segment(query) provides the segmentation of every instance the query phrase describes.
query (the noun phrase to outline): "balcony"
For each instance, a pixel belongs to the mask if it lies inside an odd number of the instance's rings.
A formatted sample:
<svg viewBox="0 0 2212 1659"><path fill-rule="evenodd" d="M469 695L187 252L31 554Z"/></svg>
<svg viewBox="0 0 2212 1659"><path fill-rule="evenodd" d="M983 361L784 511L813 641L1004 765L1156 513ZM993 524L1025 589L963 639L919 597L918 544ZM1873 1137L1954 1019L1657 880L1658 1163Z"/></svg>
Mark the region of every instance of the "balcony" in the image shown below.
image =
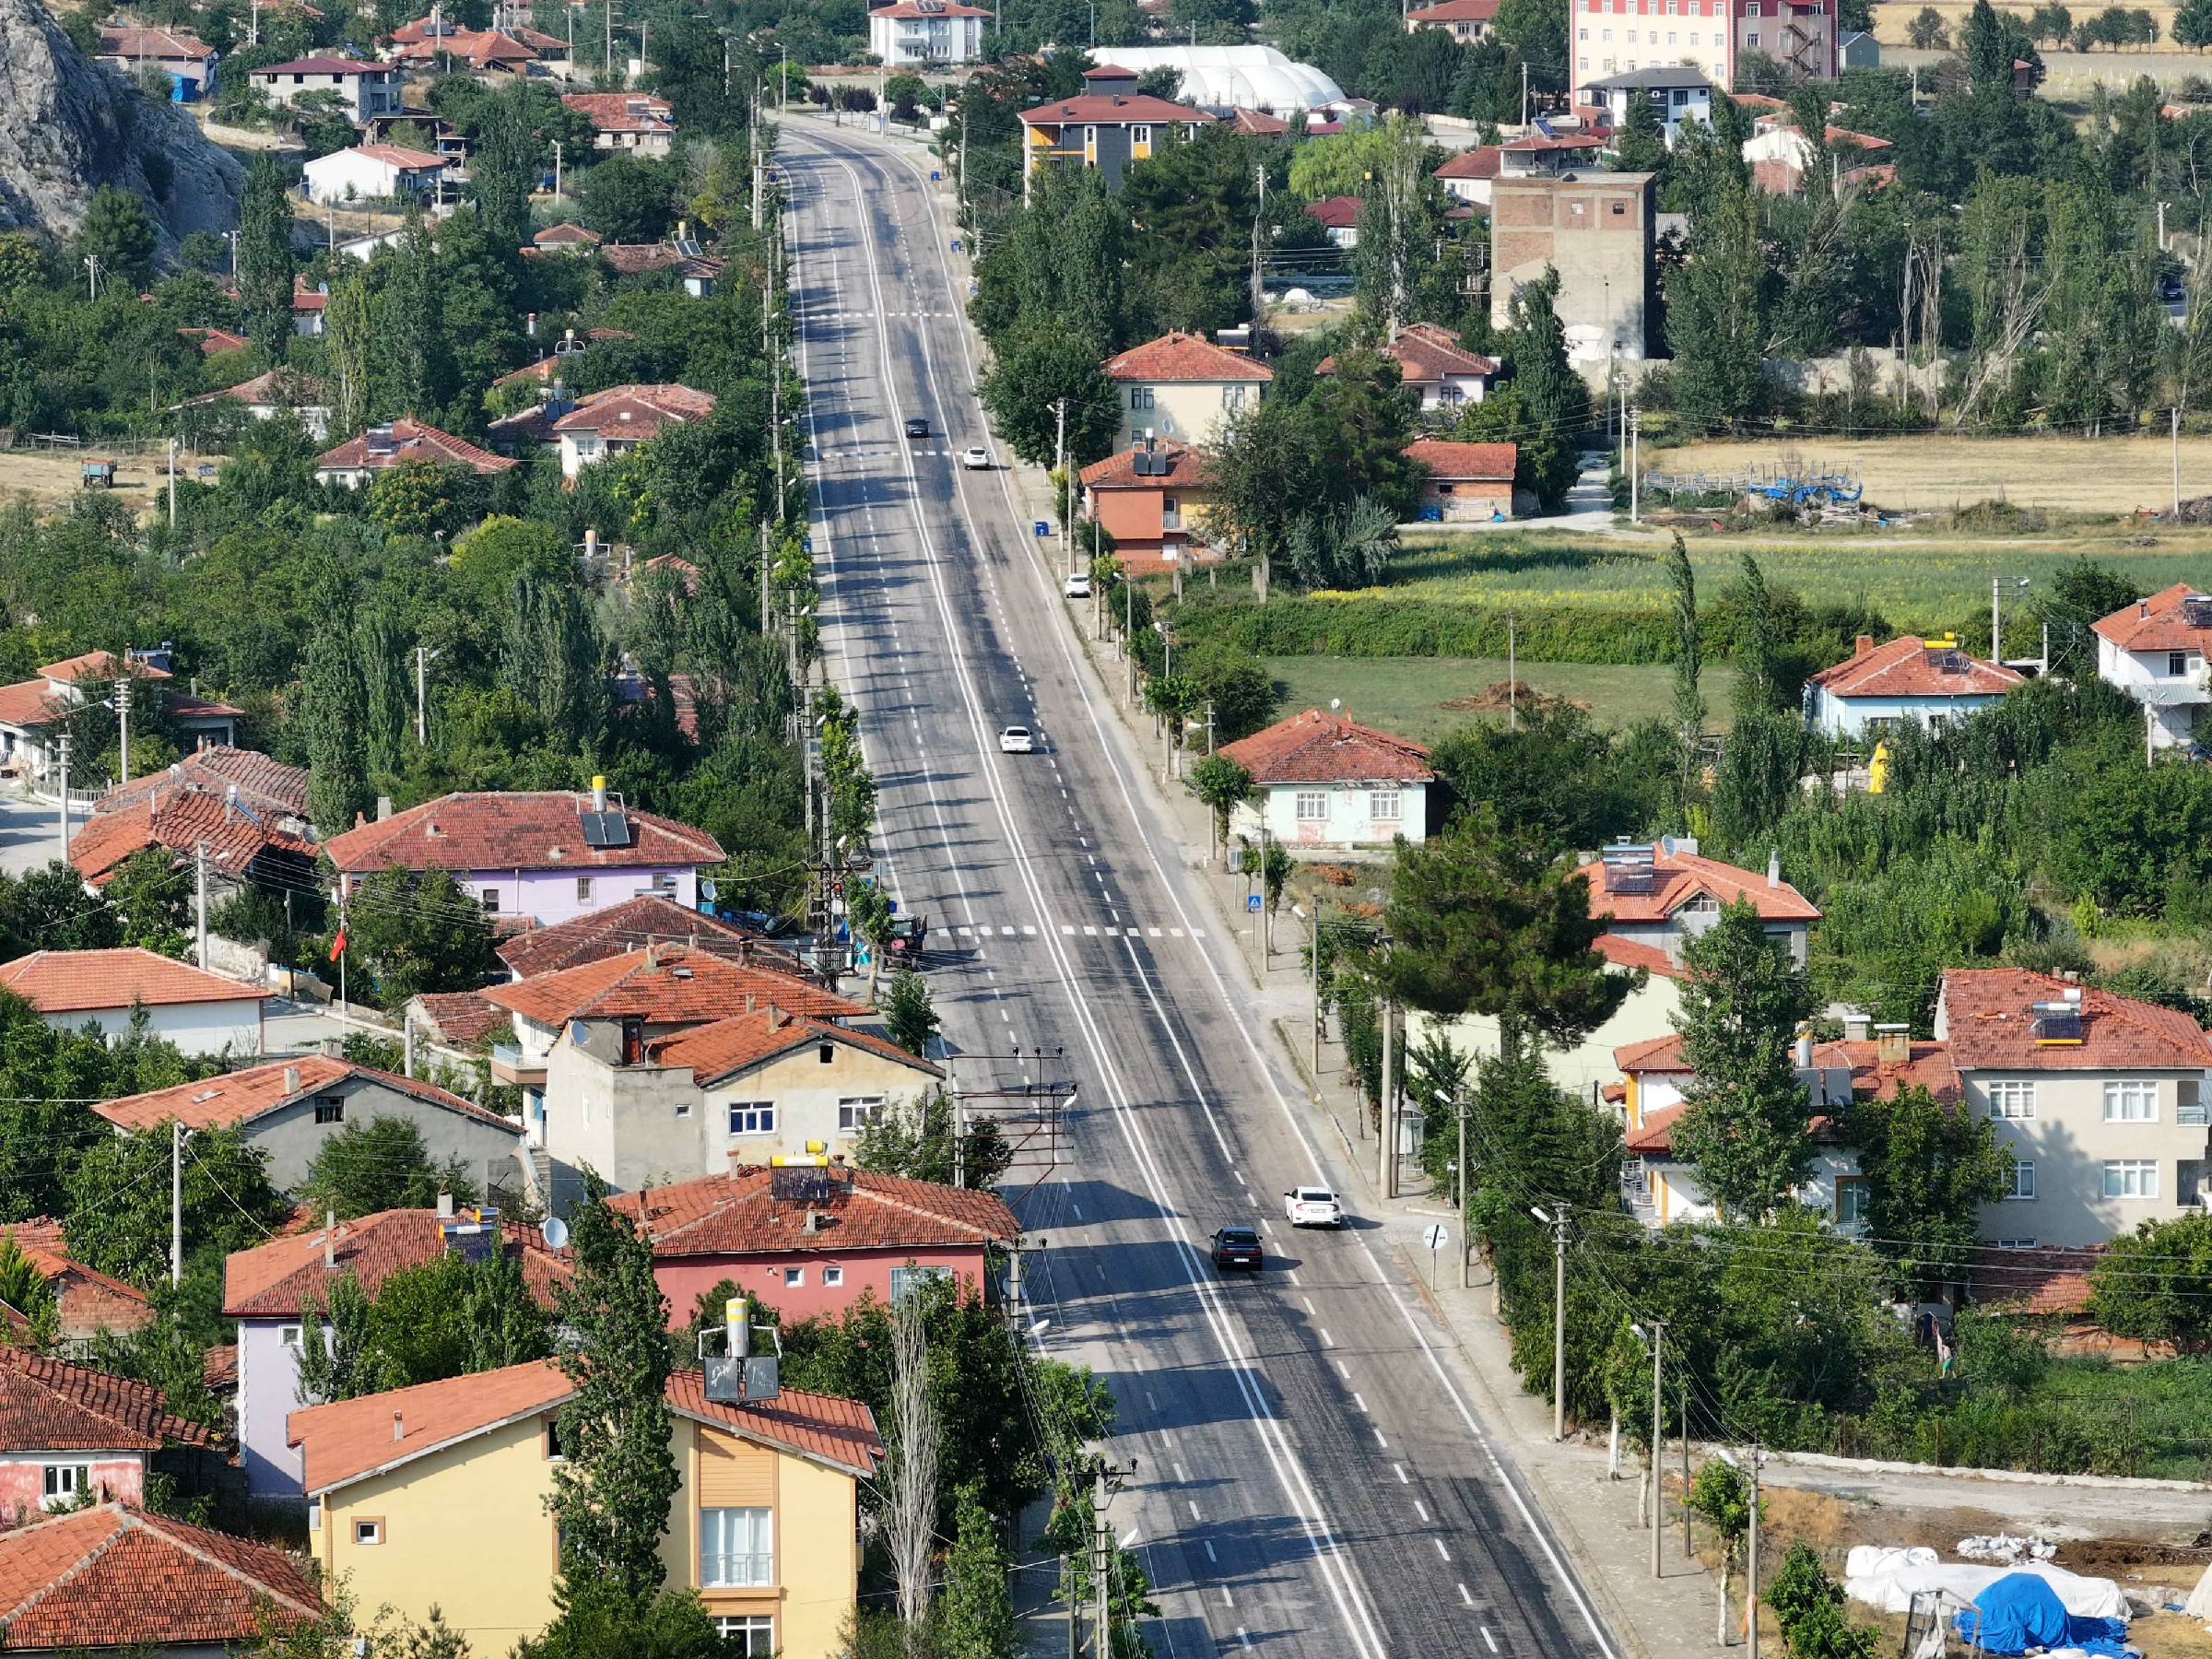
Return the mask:
<svg viewBox="0 0 2212 1659"><path fill-rule="evenodd" d="M772 1552L726 1554L702 1553L700 1559L701 1588L733 1588L771 1586L775 1583Z"/></svg>
<svg viewBox="0 0 2212 1659"><path fill-rule="evenodd" d="M2201 671L2179 676L2161 676L2145 683L2138 683L2128 688L2136 700L2153 708L2172 708L2212 702L2212 688L2207 688L2205 674Z"/></svg>
<svg viewBox="0 0 2212 1659"><path fill-rule="evenodd" d="M547 1076L546 1063L541 1059L533 1060L526 1057L519 1044L494 1043L490 1052L490 1073L494 1081L503 1085L543 1088Z"/></svg>

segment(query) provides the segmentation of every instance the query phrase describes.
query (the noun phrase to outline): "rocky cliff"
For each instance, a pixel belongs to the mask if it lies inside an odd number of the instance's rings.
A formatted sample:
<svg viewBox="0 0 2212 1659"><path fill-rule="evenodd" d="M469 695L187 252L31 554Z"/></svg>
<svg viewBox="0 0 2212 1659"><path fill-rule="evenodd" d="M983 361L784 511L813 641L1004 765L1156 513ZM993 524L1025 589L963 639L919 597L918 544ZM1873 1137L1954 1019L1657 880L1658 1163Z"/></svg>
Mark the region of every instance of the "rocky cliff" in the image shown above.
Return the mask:
<svg viewBox="0 0 2212 1659"><path fill-rule="evenodd" d="M110 183L138 194L171 242L195 229L223 230L234 227L244 171L236 159L208 141L181 107L148 100L123 78L87 58L37 0L0 0L0 228L41 230L64 238L78 229L95 188Z"/></svg>

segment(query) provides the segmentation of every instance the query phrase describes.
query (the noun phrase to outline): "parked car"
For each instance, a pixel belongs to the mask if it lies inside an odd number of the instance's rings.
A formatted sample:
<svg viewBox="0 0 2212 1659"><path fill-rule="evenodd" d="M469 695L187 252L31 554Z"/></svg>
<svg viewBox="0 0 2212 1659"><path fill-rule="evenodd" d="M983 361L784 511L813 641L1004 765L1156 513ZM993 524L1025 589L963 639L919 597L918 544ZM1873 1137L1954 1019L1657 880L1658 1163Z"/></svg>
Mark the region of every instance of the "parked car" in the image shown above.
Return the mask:
<svg viewBox="0 0 2212 1659"><path fill-rule="evenodd" d="M1034 735L1028 727L1011 724L999 734L999 746L1003 753L1015 754L1029 754L1034 752Z"/></svg>
<svg viewBox="0 0 2212 1659"><path fill-rule="evenodd" d="M1302 1185L1284 1194L1286 1216L1292 1227L1322 1226L1340 1229L1344 1223L1344 1216L1335 1195L1329 1189Z"/></svg>
<svg viewBox="0 0 2212 1659"><path fill-rule="evenodd" d="M989 470L992 465L990 454L986 448L979 445L966 447L960 457L960 465L967 470Z"/></svg>
<svg viewBox="0 0 2212 1659"><path fill-rule="evenodd" d="M1264 1265L1264 1251L1259 1235L1253 1229L1242 1227L1226 1227L1217 1230L1213 1237L1210 1257L1217 1269L1246 1268L1258 1272Z"/></svg>
<svg viewBox="0 0 2212 1659"><path fill-rule="evenodd" d="M1072 572L1065 577L1064 586L1064 595L1070 599L1087 599L1090 597L1090 578L1087 572Z"/></svg>
<svg viewBox="0 0 2212 1659"><path fill-rule="evenodd" d="M910 418L904 421L904 435L910 439L925 439L931 436L931 425L926 418Z"/></svg>

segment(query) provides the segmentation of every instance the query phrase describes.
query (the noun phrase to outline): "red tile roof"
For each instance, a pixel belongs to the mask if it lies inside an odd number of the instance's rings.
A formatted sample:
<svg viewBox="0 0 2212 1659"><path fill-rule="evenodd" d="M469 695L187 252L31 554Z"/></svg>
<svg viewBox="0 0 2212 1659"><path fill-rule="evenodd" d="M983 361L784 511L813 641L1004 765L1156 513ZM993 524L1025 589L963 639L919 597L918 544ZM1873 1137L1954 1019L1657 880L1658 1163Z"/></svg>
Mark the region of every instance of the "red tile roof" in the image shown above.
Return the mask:
<svg viewBox="0 0 2212 1659"><path fill-rule="evenodd" d="M1517 153L1544 153L1599 149L1604 147L1605 140L1593 135L1568 134L1554 135L1538 132L1508 141L1500 147L1502 151Z"/></svg>
<svg viewBox="0 0 2212 1659"><path fill-rule="evenodd" d="M367 144L354 147L354 153L382 162L399 170L410 171L443 168L448 159L441 155L387 144Z"/></svg>
<svg viewBox="0 0 2212 1659"><path fill-rule="evenodd" d="M933 1248L1012 1241L1020 1231L1019 1222L995 1194L862 1171L841 1171L834 1197L807 1206L775 1196L771 1189L773 1171L764 1167L737 1167L728 1173L616 1196L608 1204L641 1222L656 1258ZM812 1231L805 1225L810 1212L818 1223Z"/></svg>
<svg viewBox="0 0 2212 1659"><path fill-rule="evenodd" d="M534 234L532 241L534 245L540 247L571 245L598 246L605 241L600 234L580 225L565 223L547 227Z"/></svg>
<svg viewBox="0 0 2212 1659"><path fill-rule="evenodd" d="M1899 1063L1882 1063L1877 1041L1817 1042L1812 1062L1818 1068L1848 1070L1853 1097L1862 1100L1890 1100L1908 1088L1924 1088L1938 1103L1956 1108L1963 1102L1963 1088L1947 1043L1922 1040L1908 1043L1908 1058ZM1615 1061L1624 1074L1679 1077L1690 1077L1680 1035L1670 1035L1616 1048ZM1628 1135L1623 1144L1631 1151L1663 1153L1671 1149L1671 1125L1680 1117L1683 1106L1676 1104L1645 1111L1638 1127ZM1812 1121L1817 1132L1829 1128L1829 1119L1817 1115Z"/></svg>
<svg viewBox="0 0 2212 1659"><path fill-rule="evenodd" d="M1454 155L1437 169L1432 176L1441 179L1495 179L1500 175L1501 149L1500 146L1479 146Z"/></svg>
<svg viewBox="0 0 2212 1659"><path fill-rule="evenodd" d="M1021 112L1019 118L1025 124L1056 127L1066 124L1153 124L1170 123L1205 123L1213 119L1206 112L1139 92L1124 93L1087 93L1048 102Z"/></svg>
<svg viewBox="0 0 2212 1659"><path fill-rule="evenodd" d="M1228 120L1230 131L1241 135L1274 136L1288 135L1290 126L1287 121L1265 112L1238 108L1232 111Z"/></svg>
<svg viewBox="0 0 2212 1659"><path fill-rule="evenodd" d="M1407 15L1408 23L1416 25L1466 21L1488 23L1494 18L1500 6L1500 0L1439 0L1438 4L1412 9Z"/></svg>
<svg viewBox="0 0 2212 1659"><path fill-rule="evenodd" d="M41 677L0 688L0 724L20 729L30 729L43 726L66 712L70 705L66 700L56 696L48 681Z"/></svg>
<svg viewBox="0 0 2212 1659"><path fill-rule="evenodd" d="M1274 371L1244 353L1230 351L1193 334L1174 332L1137 346L1105 360L1102 369L1108 378L1118 381L1213 382L1230 381L1270 382Z"/></svg>
<svg viewBox="0 0 2212 1659"><path fill-rule="evenodd" d="M1511 484L1516 473L1518 446L1509 442L1467 443L1424 438L1406 445L1405 455L1425 466L1432 477L1449 481L1476 481Z"/></svg>
<svg viewBox="0 0 2212 1659"><path fill-rule="evenodd" d="M1449 377L1487 377L1498 374L1500 365L1494 359L1462 348L1457 332L1434 324L1418 323L1402 329L1395 340L1382 349L1401 365L1402 379L1408 383L1441 381Z"/></svg>
<svg viewBox="0 0 2212 1659"><path fill-rule="evenodd" d="M227 351L247 350L253 344L248 336L216 328L183 327L179 329L180 335L196 339L203 353L211 356Z"/></svg>
<svg viewBox="0 0 2212 1659"><path fill-rule="evenodd" d="M1154 465L1164 465L1166 471L1139 476L1135 469L1139 450L1134 446L1082 468L1081 482L1089 488L1202 488L1209 482L1204 453L1172 441L1161 440L1152 453Z"/></svg>
<svg viewBox="0 0 2212 1659"><path fill-rule="evenodd" d="M219 745L202 748L160 771L111 788L93 807L95 816L123 807L152 794L182 786L198 786L222 796L235 784L241 804L259 813L306 817L309 777L306 769L288 765L254 751Z"/></svg>
<svg viewBox="0 0 2212 1659"><path fill-rule="evenodd" d="M427 1023L434 1039L457 1048L475 1049L488 1038L512 1029L512 1012L492 1003L478 991L420 994L411 1002L420 1023Z"/></svg>
<svg viewBox="0 0 2212 1659"><path fill-rule="evenodd" d="M597 132L672 132L675 128L672 107L667 100L633 92L562 94L562 103L585 116Z"/></svg>
<svg viewBox="0 0 2212 1659"><path fill-rule="evenodd" d="M2183 601L2192 596L2203 596L2205 590L2179 582L2158 594L2110 614L2093 624L2094 632L2121 649L2131 651L2192 649L2201 652L2212 650L2212 628L2191 627L2184 613Z"/></svg>
<svg viewBox="0 0 2212 1659"><path fill-rule="evenodd" d="M268 1614L280 1625L318 1618L323 1608L310 1570L281 1550L110 1502L0 1533L0 1627L8 1649L212 1651L253 1645Z"/></svg>
<svg viewBox="0 0 2212 1659"><path fill-rule="evenodd" d="M2091 1300L2090 1274L2105 1249L2102 1245L2077 1248L2042 1246L2021 1249L1979 1248L1968 1268L1970 1288L1976 1301L2006 1308L2009 1312L2029 1314L2073 1314L2087 1312Z"/></svg>
<svg viewBox="0 0 2212 1659"><path fill-rule="evenodd" d="M78 951L37 951L0 966L0 983L18 994L42 1013L64 1013L125 1007L137 1004L152 1006L241 1000L263 1001L269 994L260 988L222 977L137 947Z"/></svg>
<svg viewBox="0 0 2212 1659"><path fill-rule="evenodd" d="M796 976L736 962L688 946L667 946L637 950L486 991L488 999L549 1028L573 1019L641 1018L659 1025L701 1024L774 1007L794 1014L833 1019L863 1017L869 1008Z"/></svg>
<svg viewBox="0 0 2212 1659"><path fill-rule="evenodd" d="M435 1210L401 1208L340 1222L331 1240L332 1266L324 1266L325 1229L283 1236L229 1255L226 1262L224 1317L284 1318L298 1316L306 1299L327 1306L327 1280L351 1269L363 1288L371 1294L390 1273L438 1259L445 1247ZM525 1281L541 1305L551 1306L553 1285L572 1272L567 1256L548 1249L538 1229L507 1221L501 1225L506 1249L518 1253Z"/></svg>
<svg viewBox="0 0 2212 1659"><path fill-rule="evenodd" d="M1658 947L1609 933L1599 935L1594 946L1611 965L1623 968L1641 969L1659 977L1677 979L1684 977L1684 969Z"/></svg>
<svg viewBox="0 0 2212 1659"><path fill-rule="evenodd" d="M795 975L804 973L798 957L766 942L740 924L684 906L664 896L647 894L559 923L520 934L498 945L498 954L517 977L525 980L635 951L650 944L685 944L705 952Z"/></svg>
<svg viewBox="0 0 2212 1659"><path fill-rule="evenodd" d="M288 831L227 804L223 797L196 786L172 787L159 795L148 793L117 809L98 811L72 836L68 861L78 873L96 885L104 883L123 862L139 851L159 847L190 857L204 844L212 874L242 879L256 859L268 853L285 854L312 865L318 851L312 839Z"/></svg>
<svg viewBox="0 0 2212 1659"><path fill-rule="evenodd" d="M2186 1014L2142 1000L2018 969L1947 970L1939 994L1938 1019L1959 1070L2121 1070L2136 1068L2212 1069L2212 1039ZM2032 1003L2065 1001L2071 993L2079 994L2082 1040L2077 1045L2039 1042Z"/></svg>
<svg viewBox="0 0 2212 1659"><path fill-rule="evenodd" d="M445 795L376 822L364 823L330 839L324 846L338 871L361 876L397 865L418 872L433 865L451 871L688 867L719 863L725 855L713 836L671 818L634 809L626 810L630 845L595 848L585 843L581 816L593 810L589 793L543 791L462 793Z"/></svg>
<svg viewBox="0 0 2212 1659"><path fill-rule="evenodd" d="M43 678L59 683L74 683L80 678L111 679L120 677L126 668L126 665L106 650L94 650L42 666L38 672ZM168 671L135 658L128 662L126 669L133 678L148 680L167 680L173 677Z"/></svg>
<svg viewBox="0 0 2212 1659"><path fill-rule="evenodd" d="M928 1077L944 1077L942 1069L878 1037L771 1008L722 1018L653 1043L653 1057L663 1065L692 1067L696 1082L703 1088L749 1069L771 1058L818 1042L835 1042L887 1058Z"/></svg>
<svg viewBox="0 0 2212 1659"><path fill-rule="evenodd" d="M1686 1102L1677 1102L1644 1112L1637 1127L1624 1135L1624 1150L1638 1153L1664 1154L1671 1151L1671 1128L1686 1111Z"/></svg>
<svg viewBox="0 0 2212 1659"><path fill-rule="evenodd" d="M1903 635L1877 647L1863 635L1854 655L1809 677L1830 696L1844 698L1998 695L2023 682L2025 676L1997 664L1978 659L1953 646Z"/></svg>
<svg viewBox="0 0 2212 1659"><path fill-rule="evenodd" d="M870 18L884 18L897 19L934 17L965 18L970 17L989 18L994 15L989 9L962 4L958 0L934 0L926 8L912 0L898 0L894 5L869 8Z"/></svg>
<svg viewBox="0 0 2212 1659"><path fill-rule="evenodd" d="M366 431L318 456L317 465L319 470L386 469L412 460L466 467L481 476L502 472L516 465L514 459L502 457L413 418L404 418L391 421L390 443L371 452Z"/></svg>
<svg viewBox="0 0 2212 1659"><path fill-rule="evenodd" d="M1668 850L1662 844L1654 848L1653 864L1656 878L1650 893L1606 892L1603 861L1583 865L1579 872L1589 881L1591 912L1628 924L1665 921L1688 901L1703 894L1725 904L1748 897L1764 921L1818 921L1822 913L1788 883L1770 884L1764 876L1694 853Z"/></svg>
<svg viewBox="0 0 2212 1659"><path fill-rule="evenodd" d="M359 1079L521 1135L523 1124L429 1083L330 1056L310 1054L292 1061L273 1062L167 1088L116 1099L92 1107L97 1113L124 1130L139 1130L173 1121L191 1128L226 1128L247 1123L346 1082Z"/></svg>
<svg viewBox="0 0 2212 1659"><path fill-rule="evenodd" d="M1223 747L1219 751L1244 767L1256 783L1429 782L1435 776L1425 747L1354 723L1347 714L1309 710Z"/></svg>
<svg viewBox="0 0 2212 1659"><path fill-rule="evenodd" d="M208 1445L214 1438L207 1427L170 1414L160 1387L11 1347L0 1347L0 1452L71 1451L154 1451L170 1444Z"/></svg>
<svg viewBox="0 0 2212 1659"><path fill-rule="evenodd" d="M222 402L237 402L253 406L297 408L321 406L325 394L324 384L320 378L298 373L287 368L278 367L224 389L182 400L184 406L201 406Z"/></svg>
<svg viewBox="0 0 2212 1659"><path fill-rule="evenodd" d="M12 1238L18 1249L35 1265L56 1296L61 1335L70 1339L88 1337L100 1330L130 1331L143 1327L154 1316L146 1294L69 1256L60 1223L41 1218L0 1226L0 1234Z"/></svg>
<svg viewBox="0 0 2212 1659"><path fill-rule="evenodd" d="M547 1359L297 1410L287 1419L289 1442L302 1449L305 1490L312 1496L324 1493L524 1418L557 1409L573 1394L573 1385L556 1362ZM864 1477L873 1475L883 1446L867 1406L858 1402L787 1388L774 1403L733 1406L707 1401L700 1371L674 1372L665 1390L670 1409L712 1428Z"/></svg>
<svg viewBox="0 0 2212 1659"><path fill-rule="evenodd" d="M684 276L716 276L726 268L726 261L709 255L688 255L665 243L634 244L616 244L601 247L600 255L618 275L634 275L662 269L670 269Z"/></svg>
<svg viewBox="0 0 2212 1659"><path fill-rule="evenodd" d="M235 1392L239 1382L239 1347L236 1342L211 1347L206 1350L203 1359L203 1383L211 1394L222 1394Z"/></svg>
<svg viewBox="0 0 2212 1659"><path fill-rule="evenodd" d="M1332 229L1355 228L1362 204L1357 195L1338 195L1310 204L1307 208L1308 214L1324 227Z"/></svg>
<svg viewBox="0 0 2212 1659"><path fill-rule="evenodd" d="M391 66L381 63L360 61L324 55L315 56L251 69L249 73L258 76L274 76L287 74L343 75L387 72Z"/></svg>
<svg viewBox="0 0 2212 1659"><path fill-rule="evenodd" d="M134 59L203 59L213 55L214 49L191 33L155 28L111 27L100 29L100 54Z"/></svg>
<svg viewBox="0 0 2212 1659"><path fill-rule="evenodd" d="M674 384L629 384L607 389L579 400L577 406L552 423L554 432L587 431L644 441L657 434L664 424L700 420L712 413L718 400L712 394Z"/></svg>

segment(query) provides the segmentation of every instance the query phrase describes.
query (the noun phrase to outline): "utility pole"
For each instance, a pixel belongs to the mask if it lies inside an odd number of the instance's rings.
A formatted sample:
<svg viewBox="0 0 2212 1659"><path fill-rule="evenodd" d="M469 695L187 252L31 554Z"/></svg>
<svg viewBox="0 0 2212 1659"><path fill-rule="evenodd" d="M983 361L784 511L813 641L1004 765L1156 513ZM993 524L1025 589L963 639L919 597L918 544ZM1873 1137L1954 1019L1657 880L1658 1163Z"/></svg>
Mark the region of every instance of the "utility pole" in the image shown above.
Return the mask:
<svg viewBox="0 0 2212 1659"><path fill-rule="evenodd" d="M128 677L128 649L126 645L124 663L124 677L117 681L114 691L114 703L119 724L119 752L120 782L130 782L129 729L129 713L132 698L131 681Z"/></svg>
<svg viewBox="0 0 2212 1659"><path fill-rule="evenodd" d="M1521 65L1521 124L1525 134L1529 123L1528 105L1529 101L1528 62L1524 57Z"/></svg>
<svg viewBox="0 0 2212 1659"><path fill-rule="evenodd" d="M1640 406L1632 406L1628 412L1630 452L1630 478L1631 488L1631 523L1640 523Z"/></svg>
<svg viewBox="0 0 2212 1659"><path fill-rule="evenodd" d="M1509 732L1517 732L1517 633L1516 619L1512 612L1508 613L1509 646Z"/></svg>
<svg viewBox="0 0 2212 1659"><path fill-rule="evenodd" d="M1656 1580L1662 1578L1662 1512L1660 1459L1664 1446L1663 1425L1663 1366L1664 1322L1653 1321L1652 1332L1653 1394L1649 1464L1652 1480L1650 1505L1652 1576Z"/></svg>
<svg viewBox="0 0 2212 1659"><path fill-rule="evenodd" d="M1747 1598L1747 1648L1748 1659L1758 1659L1759 1646L1759 1478L1764 1449L1755 1442L1748 1454L1750 1496L1748 1522Z"/></svg>
<svg viewBox="0 0 2212 1659"><path fill-rule="evenodd" d="M1133 710L1135 702L1137 688L1137 671L1134 649L1134 581L1124 571L1124 579L1125 600L1125 613L1124 648L1128 664L1128 695Z"/></svg>
<svg viewBox="0 0 2212 1659"><path fill-rule="evenodd" d="M203 839L196 842L195 855L196 963L203 971L209 971L207 922L208 870L208 842Z"/></svg>
<svg viewBox="0 0 2212 1659"><path fill-rule="evenodd" d="M1251 300L1253 325L1255 335L1261 322L1263 311L1264 283L1262 258L1262 231L1265 209L1265 170L1264 165L1255 167L1255 182L1257 199L1253 222L1252 248Z"/></svg>
<svg viewBox="0 0 2212 1659"><path fill-rule="evenodd" d="M177 524L177 472L178 441L172 436L167 441L168 473L168 510L169 528L173 534Z"/></svg>
<svg viewBox="0 0 2212 1659"><path fill-rule="evenodd" d="M2181 416L2181 409L2176 405L2171 412L2172 485L2172 505L2174 513L2178 516L2181 504L2181 494L2179 452L2179 427Z"/></svg>
<svg viewBox="0 0 2212 1659"><path fill-rule="evenodd" d="M1559 1205L1556 1217L1538 1206L1531 1206L1532 1217L1553 1230L1555 1245L1555 1312L1553 1396L1553 1437L1556 1441L1564 1438L1565 1277L1571 1208L1563 1203Z"/></svg>
<svg viewBox="0 0 2212 1659"><path fill-rule="evenodd" d="M1386 996L1381 1009L1382 1048L1380 1097L1378 1109L1379 1135L1377 1188L1380 1197L1396 1197L1396 1178L1394 1056L1394 1005Z"/></svg>
<svg viewBox="0 0 2212 1659"><path fill-rule="evenodd" d="M771 543L768 526L764 519L759 527L760 564L759 595L760 616L759 632L765 641L771 630Z"/></svg>
<svg viewBox="0 0 2212 1659"><path fill-rule="evenodd" d="M1456 1199L1460 1230L1459 1241L1461 1288L1469 1288L1471 1275L1470 1254L1466 1231L1468 1182L1467 1147L1467 1103L1463 1090L1455 1094L1453 1101L1457 1130Z"/></svg>
<svg viewBox="0 0 2212 1659"><path fill-rule="evenodd" d="M180 1124L172 1122L171 1236L171 1263L172 1287L181 1282L182 1264L182 1153L184 1142L192 1134Z"/></svg>
<svg viewBox="0 0 2212 1659"><path fill-rule="evenodd" d="M1256 892L1261 904L1252 910L1253 951L1259 956L1263 976L1265 969L1265 958L1260 923L1265 912L1265 897L1266 865L1266 824L1263 815L1259 824Z"/></svg>
<svg viewBox="0 0 2212 1659"><path fill-rule="evenodd" d="M441 649L430 649L418 643L416 649L417 730L418 747L427 748L427 667L429 663L441 654Z"/></svg>
<svg viewBox="0 0 2212 1659"><path fill-rule="evenodd" d="M1068 517L1073 508L1073 493L1065 474L1065 425L1067 400L1063 396L1053 405L1056 418L1054 478L1060 533L1060 548L1064 571L1068 568L1070 554Z"/></svg>
<svg viewBox="0 0 2212 1659"><path fill-rule="evenodd" d="M556 167L556 175L554 192L555 200L559 200L562 194L563 172L563 150L562 142L559 140L552 140L552 147L555 152Z"/></svg>
<svg viewBox="0 0 2212 1659"><path fill-rule="evenodd" d="M97 254L88 254L83 261L88 275L89 299L96 302L99 290L99 276L101 262Z"/></svg>
<svg viewBox="0 0 2212 1659"><path fill-rule="evenodd" d="M1318 1079L1321 1065L1321 1053L1324 1032L1318 903L1317 900L1310 924L1312 968L1312 1006L1311 1061L1313 1074Z"/></svg>
<svg viewBox="0 0 2212 1659"><path fill-rule="evenodd" d="M71 836L69 794L69 774L71 752L71 737L65 732L59 743L60 824L61 853L64 859L67 859Z"/></svg>
<svg viewBox="0 0 2212 1659"><path fill-rule="evenodd" d="M1110 1581L1113 1540L1107 1514L1109 1494L1107 1468L1102 1459L1094 1472L1093 1510L1093 1569L1095 1597L1095 1659L1111 1659L1111 1637Z"/></svg>

